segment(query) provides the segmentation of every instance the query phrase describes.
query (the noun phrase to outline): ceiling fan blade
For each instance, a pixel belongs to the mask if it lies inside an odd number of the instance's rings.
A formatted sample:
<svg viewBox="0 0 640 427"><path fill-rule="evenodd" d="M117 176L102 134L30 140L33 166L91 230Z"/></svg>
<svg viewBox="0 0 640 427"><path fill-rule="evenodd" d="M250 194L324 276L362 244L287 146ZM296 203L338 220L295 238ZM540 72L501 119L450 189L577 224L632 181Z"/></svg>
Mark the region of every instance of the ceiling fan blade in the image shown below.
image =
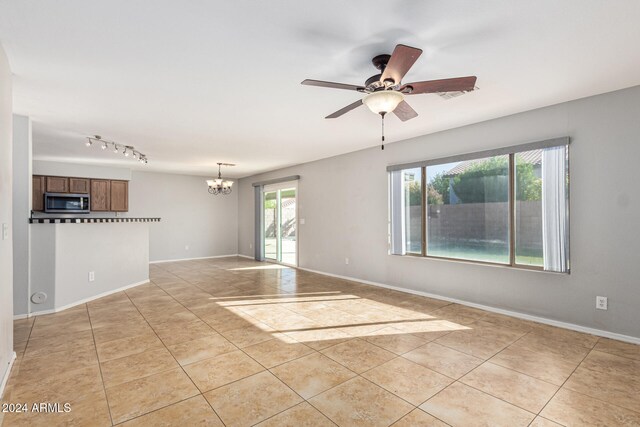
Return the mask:
<svg viewBox="0 0 640 427"><path fill-rule="evenodd" d="M410 83L403 85L399 90L409 95L417 94L446 92L467 91L471 91L474 89L476 81L476 76L467 76L469 77L464 77L436 80L426 81Z"/></svg>
<svg viewBox="0 0 640 427"><path fill-rule="evenodd" d="M393 80L394 84L400 84L402 79L418 58L422 53L421 49L399 44L395 48L383 72L380 80L383 82L389 79Z"/></svg>
<svg viewBox="0 0 640 427"><path fill-rule="evenodd" d="M306 79L300 83L303 85L331 88L349 90L353 90L361 92L364 91L365 88L362 86L347 84L331 82L315 80Z"/></svg>
<svg viewBox="0 0 640 427"><path fill-rule="evenodd" d="M418 114L407 102L403 100L393 111L393 112L400 120L405 121L409 120L418 116Z"/></svg>
<svg viewBox="0 0 640 427"><path fill-rule="evenodd" d="M331 114L325 117L326 119L337 118L350 111L362 105L363 105L362 99L357 101Z"/></svg>

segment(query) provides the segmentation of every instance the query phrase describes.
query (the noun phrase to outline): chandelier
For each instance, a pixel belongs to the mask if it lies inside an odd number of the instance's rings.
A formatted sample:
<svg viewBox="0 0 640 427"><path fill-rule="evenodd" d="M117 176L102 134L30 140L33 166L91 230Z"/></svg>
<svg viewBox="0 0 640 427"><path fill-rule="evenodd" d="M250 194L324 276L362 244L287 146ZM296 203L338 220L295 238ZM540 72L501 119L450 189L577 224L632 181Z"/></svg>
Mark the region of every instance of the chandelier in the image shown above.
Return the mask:
<svg viewBox="0 0 640 427"><path fill-rule="evenodd" d="M217 163L219 168L218 175L217 179L206 180L208 187L208 193L215 195L222 194L226 195L231 193L232 189L233 181L228 180L224 180L221 176L221 166L235 166L234 164L224 163Z"/></svg>

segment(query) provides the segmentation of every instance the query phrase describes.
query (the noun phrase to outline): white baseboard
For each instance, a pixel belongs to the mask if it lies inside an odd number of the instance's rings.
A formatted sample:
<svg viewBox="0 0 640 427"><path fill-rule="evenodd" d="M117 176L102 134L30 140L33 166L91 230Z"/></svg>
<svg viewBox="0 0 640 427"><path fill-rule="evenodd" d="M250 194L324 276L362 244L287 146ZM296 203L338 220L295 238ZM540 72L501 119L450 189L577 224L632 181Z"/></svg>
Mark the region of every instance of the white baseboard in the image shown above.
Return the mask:
<svg viewBox="0 0 640 427"><path fill-rule="evenodd" d="M255 257L251 256L249 256L242 254L237 254L236 256L249 259L255 260Z"/></svg>
<svg viewBox="0 0 640 427"><path fill-rule="evenodd" d="M205 257L186 258L172 259L150 261L149 264L155 264L171 262L182 261L196 260L209 259L222 258L240 256L239 254L228 254L226 255L207 256Z"/></svg>
<svg viewBox="0 0 640 427"><path fill-rule="evenodd" d="M640 344L640 338L597 329L584 326L513 311L503 309L484 305L431 293L404 288L371 281L314 270L306 268L298 267L298 269L310 272L347 280L407 293L446 301L512 317L567 329L590 334L635 344Z"/></svg>
<svg viewBox="0 0 640 427"><path fill-rule="evenodd" d="M5 388L11 373L11 370L16 359L16 353L12 352L11 360L9 362L1 382L0 383L0 400L3 397Z"/></svg>
<svg viewBox="0 0 640 427"><path fill-rule="evenodd" d="M62 311L97 299L119 292L150 282L149 277L147 279L102 293L86 298L79 300L69 304L51 309L33 312L28 314L24 314L14 315L13 318L15 320L31 317L54 313Z"/></svg>

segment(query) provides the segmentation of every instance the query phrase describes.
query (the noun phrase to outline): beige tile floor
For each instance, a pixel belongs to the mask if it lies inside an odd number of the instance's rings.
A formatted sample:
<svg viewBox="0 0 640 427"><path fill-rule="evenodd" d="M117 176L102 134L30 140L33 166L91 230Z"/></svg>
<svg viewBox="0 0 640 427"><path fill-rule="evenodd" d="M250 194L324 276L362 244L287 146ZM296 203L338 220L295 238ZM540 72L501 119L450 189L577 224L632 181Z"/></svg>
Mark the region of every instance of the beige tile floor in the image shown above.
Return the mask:
<svg viewBox="0 0 640 427"><path fill-rule="evenodd" d="M16 360L3 402L15 403L54 402L71 404L69 413L2 413L4 426L106 425L147 426L390 426L507 426L640 425L640 346L511 318L447 302L392 291L236 257L151 265L151 282L53 315L15 321L14 329Z"/></svg>

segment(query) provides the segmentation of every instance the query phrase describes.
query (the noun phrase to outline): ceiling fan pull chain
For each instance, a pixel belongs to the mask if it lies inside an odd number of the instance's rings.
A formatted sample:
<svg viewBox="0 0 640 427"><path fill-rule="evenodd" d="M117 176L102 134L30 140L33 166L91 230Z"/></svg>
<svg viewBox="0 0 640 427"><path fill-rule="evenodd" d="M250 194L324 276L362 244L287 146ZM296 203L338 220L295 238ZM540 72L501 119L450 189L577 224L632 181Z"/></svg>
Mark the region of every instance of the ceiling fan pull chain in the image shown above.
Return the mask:
<svg viewBox="0 0 640 427"><path fill-rule="evenodd" d="M384 131L384 122L385 112L381 113L382 123L382 135L381 140L382 142L381 149L384 150L384 144L385 140Z"/></svg>

